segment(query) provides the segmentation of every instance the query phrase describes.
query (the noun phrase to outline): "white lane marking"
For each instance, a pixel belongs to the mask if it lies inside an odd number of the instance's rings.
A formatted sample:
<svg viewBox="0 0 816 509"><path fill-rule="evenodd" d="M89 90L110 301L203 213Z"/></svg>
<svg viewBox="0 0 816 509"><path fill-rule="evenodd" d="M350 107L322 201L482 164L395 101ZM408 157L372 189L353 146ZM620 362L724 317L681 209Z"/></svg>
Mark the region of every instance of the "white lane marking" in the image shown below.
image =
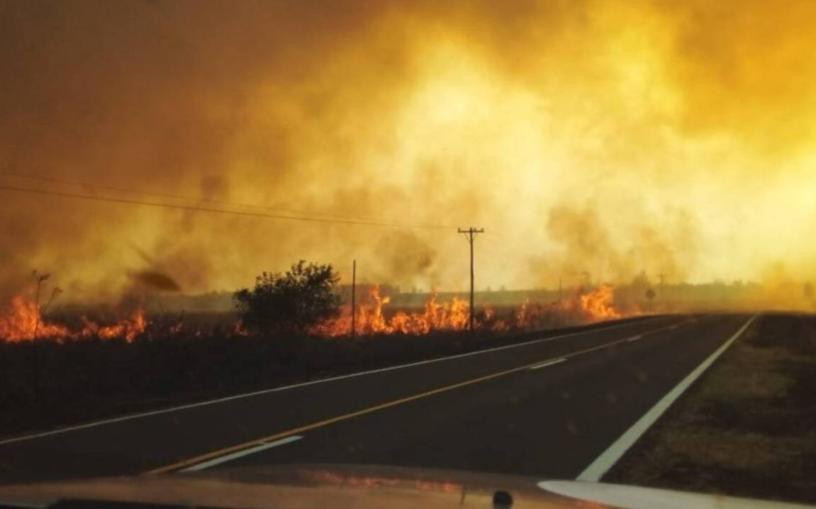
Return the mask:
<svg viewBox="0 0 816 509"><path fill-rule="evenodd" d="M649 410L586 468L575 480L581 481L598 481L623 455L690 386L751 324L758 316L754 315L735 333L722 345L682 380Z"/></svg>
<svg viewBox="0 0 816 509"><path fill-rule="evenodd" d="M395 370L467 357L509 349L517 348L595 332L611 330L631 325L643 323L661 317L652 317L637 321L629 321L612 325L579 331L481 350L398 365L342 375L250 392L157 410L133 414L66 427L53 430L0 440L0 446L94 427L157 415L222 403L234 400L246 398L313 385Z"/></svg>
<svg viewBox="0 0 816 509"><path fill-rule="evenodd" d="M627 338L627 342L633 342L639 340L643 338L643 334L640 334ZM674 327L669 327L669 329L672 329Z"/></svg>
<svg viewBox="0 0 816 509"><path fill-rule="evenodd" d="M215 458L186 468L179 472L187 472L200 471L211 467L265 450L283 445L297 441L303 438L301 435L294 435L271 442L260 444L260 445Z"/></svg>
<svg viewBox="0 0 816 509"><path fill-rule="evenodd" d="M530 367L529 369L531 370L535 370L561 363L566 361L567 359L564 357L555 359L543 362Z"/></svg>

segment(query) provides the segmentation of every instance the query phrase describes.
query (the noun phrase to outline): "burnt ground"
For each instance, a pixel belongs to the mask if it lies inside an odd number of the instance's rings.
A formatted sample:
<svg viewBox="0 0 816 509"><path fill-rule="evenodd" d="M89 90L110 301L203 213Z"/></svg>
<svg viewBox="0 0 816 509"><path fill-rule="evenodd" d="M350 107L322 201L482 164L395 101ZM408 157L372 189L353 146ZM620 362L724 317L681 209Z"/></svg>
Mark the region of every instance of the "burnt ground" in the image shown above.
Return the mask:
<svg viewBox="0 0 816 509"><path fill-rule="evenodd" d="M800 314L769 314L761 317L664 415L602 480L609 482L789 501L816 502L816 316Z"/></svg>

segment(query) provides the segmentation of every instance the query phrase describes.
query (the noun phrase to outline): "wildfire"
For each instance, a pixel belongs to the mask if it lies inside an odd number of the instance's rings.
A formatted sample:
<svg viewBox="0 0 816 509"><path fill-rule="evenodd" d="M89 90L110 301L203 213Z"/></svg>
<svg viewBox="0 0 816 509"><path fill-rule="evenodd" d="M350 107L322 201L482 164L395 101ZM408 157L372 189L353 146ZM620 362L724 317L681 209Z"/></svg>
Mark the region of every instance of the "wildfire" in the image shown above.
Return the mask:
<svg viewBox="0 0 816 509"><path fill-rule="evenodd" d="M578 290L566 301L547 304L525 302L506 320L498 319L494 310L489 307L476 314L477 326L483 329L498 331L513 329L529 329L544 328L571 323L582 323L622 317L614 305L614 289L608 285L603 285L591 291ZM466 301L455 297L448 302L440 303L436 294L430 296L421 312L396 311L390 318L383 312L391 298L381 295L379 287L373 286L369 291L368 298L358 306L356 314L356 332L361 335L402 333L407 334L426 334L434 330L464 330L468 327L469 307ZM327 321L313 330L317 334L332 337L347 335L351 330L351 309L346 305L338 318Z"/></svg>
<svg viewBox="0 0 816 509"><path fill-rule="evenodd" d="M0 316L0 338L4 338L9 341L31 340L36 338L53 337L59 338L68 336L69 332L67 328L59 325L43 323L39 307L34 301L19 295L13 298L6 313Z"/></svg>
<svg viewBox="0 0 816 509"><path fill-rule="evenodd" d="M82 330L79 334L84 337L98 337L102 339L109 339L123 337L130 343L139 335L145 331L147 324L142 308L139 308L132 313L130 317L108 326L101 326L83 317L84 326Z"/></svg>
<svg viewBox="0 0 816 509"><path fill-rule="evenodd" d="M564 299L548 303L541 303L526 301L516 309L513 317L515 329L533 329L548 328L577 323L584 323L623 317L621 312L615 307L613 286L607 285L602 285L595 289L590 291L579 288Z"/></svg>
<svg viewBox="0 0 816 509"><path fill-rule="evenodd" d="M356 331L360 334L390 334L394 333L415 334L426 334L433 330L462 330L468 327L469 313L469 305L463 300L455 297L443 304L438 301L436 294L432 295L425 304L422 312L411 312L399 311L388 319L382 310L390 301L390 297L380 295L379 286L374 286L370 289L367 301L358 306L356 314ZM349 334L352 320L350 307L343 308L340 316L317 327L315 333L333 337Z"/></svg>
<svg viewBox="0 0 816 509"><path fill-rule="evenodd" d="M581 310L588 315L591 320L598 320L618 318L622 315L614 308L614 290L612 286L608 285L602 285L593 291L579 295Z"/></svg>
<svg viewBox="0 0 816 509"><path fill-rule="evenodd" d="M514 314L514 323L517 328L524 329L533 329L548 325L554 313L554 306L548 306L543 304L530 302L529 298L518 307Z"/></svg>
<svg viewBox="0 0 816 509"><path fill-rule="evenodd" d="M572 296L563 301L546 304L526 302L520 306L505 320L497 318L494 310L489 307L476 313L477 326L484 330L502 331L512 329L531 329L552 327L572 323L581 323L618 318L623 315L614 307L614 289L608 285L602 285L590 292L579 288ZM466 301L455 297L446 303L439 302L436 293L430 296L421 312L398 311L389 317L383 312L390 300L389 296L381 296L379 287L375 286L370 289L368 297L358 308L356 314L356 332L360 335L401 333L406 334L426 334L434 330L463 330L468 327L469 307ZM314 333L332 337L347 335L351 330L351 309L347 306L342 311L340 316L315 328Z"/></svg>
<svg viewBox="0 0 816 509"><path fill-rule="evenodd" d="M19 294L13 298L4 313L0 314L0 339L14 342L46 338L51 338L60 340L87 337L98 337L104 339L109 339L121 337L130 342L145 331L148 323L141 308L134 311L129 317L111 325L100 325L83 317L83 327L79 330L72 330L65 326L46 322L43 317L39 305L33 300Z"/></svg>
<svg viewBox="0 0 816 509"><path fill-rule="evenodd" d="M615 307L613 286L602 285L590 291L579 288L566 299L548 303L526 302L514 310L503 311L500 316L491 308L478 309L474 318L477 329L495 331L544 329L572 324L619 318L623 314ZM436 293L430 296L421 310L386 312L391 297L381 294L379 286L372 286L356 311L356 332L361 335L384 334L403 334L420 335L442 330L453 331L467 330L469 323L469 304L456 296L445 302L440 301ZM36 300L22 295L13 298L5 310L0 311L0 339L14 342L46 338L59 339L98 338L105 339L122 338L131 342L146 331L148 324L143 309L138 308L125 318L111 324L104 324L82 317L80 326L75 328L60 324L47 322ZM350 306L342 309L339 317L327 321L312 329L313 333L329 337L345 336L351 332L352 317ZM161 329L172 335L179 335L184 327L184 319ZM248 331L239 320L230 332L234 335L249 335ZM196 329L195 336L201 335L201 330Z"/></svg>

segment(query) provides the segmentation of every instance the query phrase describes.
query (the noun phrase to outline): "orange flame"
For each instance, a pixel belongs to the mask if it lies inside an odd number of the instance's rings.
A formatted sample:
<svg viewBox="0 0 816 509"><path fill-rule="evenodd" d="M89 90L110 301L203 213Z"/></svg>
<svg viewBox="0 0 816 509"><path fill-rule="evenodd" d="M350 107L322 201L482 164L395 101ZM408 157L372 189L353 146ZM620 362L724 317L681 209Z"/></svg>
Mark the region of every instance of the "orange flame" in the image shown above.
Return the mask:
<svg viewBox="0 0 816 509"><path fill-rule="evenodd" d="M0 337L13 342L49 337L62 338L68 336L69 332L67 328L59 325L43 323L39 306L33 301L19 295L12 299L8 308L0 317Z"/></svg>
<svg viewBox="0 0 816 509"><path fill-rule="evenodd" d="M618 318L623 315L614 307L614 289L608 285L603 285L591 291L578 290L566 301L547 304L524 302L507 321L496 318L494 309L488 308L477 314L477 326L494 331L505 331L511 329L531 329L544 328L571 323L587 322ZM444 303L439 302L436 293L430 296L422 312L397 311L388 319L383 311L391 299L387 296L382 296L378 286L370 288L368 299L358 306L356 317L356 332L361 335L402 333L407 334L426 334L434 330L464 330L468 327L469 307L466 301L455 297ZM347 335L351 333L351 309L347 306L342 309L340 317L328 321L313 329L314 333L331 337Z"/></svg>
<svg viewBox="0 0 816 509"><path fill-rule="evenodd" d="M586 314L590 320L598 320L620 318L621 314L614 308L614 290L612 286L604 284L592 291L579 296L581 309Z"/></svg>
<svg viewBox="0 0 816 509"><path fill-rule="evenodd" d="M82 331L78 334L84 337L98 337L102 339L125 338L128 342L132 342L136 337L145 331L147 324L142 308L138 308L132 313L130 317L108 326L101 326L83 317L84 326Z"/></svg>
<svg viewBox="0 0 816 509"><path fill-rule="evenodd" d="M72 331L66 326L44 322L39 305L33 300L19 294L13 298L5 311L0 316L0 339L14 342L46 338L51 338L60 340L69 338L73 339L83 337L98 337L104 339L109 339L121 337L130 342L145 331L148 323L141 308L134 311L131 316L112 325L100 325L83 317L83 328L78 331Z"/></svg>
<svg viewBox="0 0 816 509"><path fill-rule="evenodd" d="M553 311L552 307L548 307L539 303L533 303L528 299L515 311L514 318L514 323L517 328L522 329L533 329L542 327L546 325L548 318L552 315Z"/></svg>
<svg viewBox="0 0 816 509"><path fill-rule="evenodd" d="M384 314L383 309L390 301L390 297L380 295L379 286L373 286L369 292L368 299L359 306L356 313L356 330L360 335L401 333L408 334L426 334L433 330L462 330L468 327L469 305L463 300L455 297L444 303L440 303L434 293L427 301L422 312L412 312L398 311L389 319ZM328 321L315 328L314 333L333 337L350 334L351 328L351 310L347 305L341 312L340 317Z"/></svg>

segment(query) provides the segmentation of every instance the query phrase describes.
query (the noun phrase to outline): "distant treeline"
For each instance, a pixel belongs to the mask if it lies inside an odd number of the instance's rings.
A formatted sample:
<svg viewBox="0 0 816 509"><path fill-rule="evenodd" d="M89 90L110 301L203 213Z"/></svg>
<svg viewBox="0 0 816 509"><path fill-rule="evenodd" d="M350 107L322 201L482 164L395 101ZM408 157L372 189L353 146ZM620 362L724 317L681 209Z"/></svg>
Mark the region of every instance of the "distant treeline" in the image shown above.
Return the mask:
<svg viewBox="0 0 816 509"><path fill-rule="evenodd" d="M760 284L739 282L727 283L714 282L702 284L661 284L635 283L615 286L616 296L624 306L633 305L638 306L653 305L657 310L668 311L676 310L683 311L716 307L725 308L731 305L749 304L764 289ZM167 293L153 296L147 304L151 311L221 312L234 310L233 292L222 291L192 295ZM476 306L515 307L527 302L550 303L569 297L577 288L565 286L560 292L556 289L541 289L511 290L501 289L476 291L475 296ZM406 291L398 286L390 285L379 285L381 294L390 297L389 308L418 308L423 306L432 294L426 291ZM437 296L442 302L454 297L468 299L467 292L439 292ZM343 303L350 302L351 286L342 284L337 289ZM371 285L357 285L358 297L364 298ZM645 295L646 288L653 288L656 294L653 302L649 302Z"/></svg>

